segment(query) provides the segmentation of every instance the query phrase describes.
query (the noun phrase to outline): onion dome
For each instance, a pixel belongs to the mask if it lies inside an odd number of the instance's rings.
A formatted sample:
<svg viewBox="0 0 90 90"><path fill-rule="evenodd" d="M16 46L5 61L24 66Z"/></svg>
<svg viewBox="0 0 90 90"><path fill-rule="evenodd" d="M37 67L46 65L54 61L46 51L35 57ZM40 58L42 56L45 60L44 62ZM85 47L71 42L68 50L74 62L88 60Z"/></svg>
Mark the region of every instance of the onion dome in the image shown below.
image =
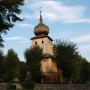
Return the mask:
<svg viewBox="0 0 90 90"><path fill-rule="evenodd" d="M49 27L44 24L43 25L41 12L40 10L40 22L34 29L34 33L36 36L39 35L48 35L49 31Z"/></svg>

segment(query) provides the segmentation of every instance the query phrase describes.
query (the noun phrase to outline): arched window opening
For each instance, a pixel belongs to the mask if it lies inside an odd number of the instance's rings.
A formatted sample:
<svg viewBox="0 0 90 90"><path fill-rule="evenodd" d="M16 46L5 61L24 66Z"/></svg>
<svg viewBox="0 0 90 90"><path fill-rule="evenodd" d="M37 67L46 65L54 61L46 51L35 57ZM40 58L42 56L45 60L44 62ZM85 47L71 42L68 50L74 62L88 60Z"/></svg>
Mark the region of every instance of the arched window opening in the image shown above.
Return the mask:
<svg viewBox="0 0 90 90"><path fill-rule="evenodd" d="M37 45L37 42L35 42L35 45Z"/></svg>
<svg viewBox="0 0 90 90"><path fill-rule="evenodd" d="M42 41L42 45L44 42L45 41Z"/></svg>

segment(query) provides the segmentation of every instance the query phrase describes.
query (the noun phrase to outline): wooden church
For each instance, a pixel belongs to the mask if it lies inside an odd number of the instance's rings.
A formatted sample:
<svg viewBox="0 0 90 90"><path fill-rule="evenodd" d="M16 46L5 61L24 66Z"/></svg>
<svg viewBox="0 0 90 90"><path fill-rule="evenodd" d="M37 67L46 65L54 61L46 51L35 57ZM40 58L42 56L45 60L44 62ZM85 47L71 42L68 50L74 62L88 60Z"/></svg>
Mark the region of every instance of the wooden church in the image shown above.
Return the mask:
<svg viewBox="0 0 90 90"><path fill-rule="evenodd" d="M40 21L38 25L36 27L35 25L34 32L35 35L32 39L31 37L32 42L32 46L38 45L39 47L43 49L43 54L45 54L45 58L41 60L40 65L41 63L41 69L40 67L41 75L41 83L44 84L55 83L53 84L58 83L63 83L62 70L59 70L61 69L57 67L57 62L56 64L55 58L53 52L53 42L52 44L53 39L52 38L48 36L49 32L49 27L44 24L43 21L41 13L41 10L40 12Z"/></svg>

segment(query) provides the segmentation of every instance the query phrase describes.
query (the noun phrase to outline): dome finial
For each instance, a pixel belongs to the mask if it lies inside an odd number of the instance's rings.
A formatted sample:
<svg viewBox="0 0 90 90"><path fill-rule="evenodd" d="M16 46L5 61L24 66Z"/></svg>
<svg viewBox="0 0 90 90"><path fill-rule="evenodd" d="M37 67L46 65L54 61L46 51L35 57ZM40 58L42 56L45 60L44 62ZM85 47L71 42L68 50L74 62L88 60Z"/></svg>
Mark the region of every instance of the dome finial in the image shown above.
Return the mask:
<svg viewBox="0 0 90 90"><path fill-rule="evenodd" d="M40 6L40 21L38 25L37 26L36 25L34 29L34 33L36 36L43 35L48 35L49 31L49 27L45 25L42 21L43 21L42 18L41 11L42 13L41 8Z"/></svg>
<svg viewBox="0 0 90 90"><path fill-rule="evenodd" d="M42 17L41 13L42 11L40 6L40 23L42 23Z"/></svg>

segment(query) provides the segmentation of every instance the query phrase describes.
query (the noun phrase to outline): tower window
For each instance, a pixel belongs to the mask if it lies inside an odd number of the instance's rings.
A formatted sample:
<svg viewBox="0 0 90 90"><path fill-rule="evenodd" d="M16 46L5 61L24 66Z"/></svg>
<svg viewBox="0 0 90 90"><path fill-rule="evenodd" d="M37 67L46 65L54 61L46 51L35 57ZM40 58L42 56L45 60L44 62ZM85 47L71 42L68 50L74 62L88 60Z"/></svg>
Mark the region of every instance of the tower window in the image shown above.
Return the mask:
<svg viewBox="0 0 90 90"><path fill-rule="evenodd" d="M37 42L35 42L35 45L37 45Z"/></svg>
<svg viewBox="0 0 90 90"><path fill-rule="evenodd" d="M41 42L44 43L44 41Z"/></svg>

